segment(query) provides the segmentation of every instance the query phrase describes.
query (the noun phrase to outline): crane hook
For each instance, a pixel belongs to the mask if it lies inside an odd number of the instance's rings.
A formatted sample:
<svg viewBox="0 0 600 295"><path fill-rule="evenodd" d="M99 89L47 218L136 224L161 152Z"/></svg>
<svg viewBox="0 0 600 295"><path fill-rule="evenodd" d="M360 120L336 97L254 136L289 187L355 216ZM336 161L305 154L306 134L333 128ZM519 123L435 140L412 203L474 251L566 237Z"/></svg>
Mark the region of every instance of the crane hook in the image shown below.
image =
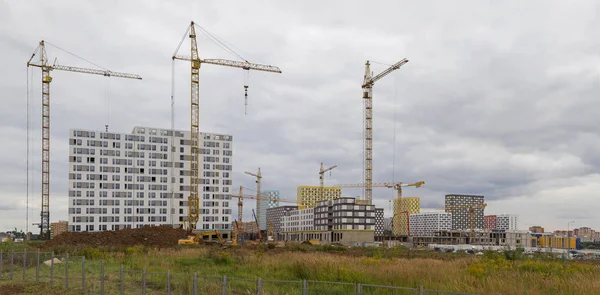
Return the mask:
<svg viewBox="0 0 600 295"><path fill-rule="evenodd" d="M247 115L247 111L248 99L248 94L247 89L248 91L248 85L244 85L245 95L244 93L245 97L245 115Z"/></svg>

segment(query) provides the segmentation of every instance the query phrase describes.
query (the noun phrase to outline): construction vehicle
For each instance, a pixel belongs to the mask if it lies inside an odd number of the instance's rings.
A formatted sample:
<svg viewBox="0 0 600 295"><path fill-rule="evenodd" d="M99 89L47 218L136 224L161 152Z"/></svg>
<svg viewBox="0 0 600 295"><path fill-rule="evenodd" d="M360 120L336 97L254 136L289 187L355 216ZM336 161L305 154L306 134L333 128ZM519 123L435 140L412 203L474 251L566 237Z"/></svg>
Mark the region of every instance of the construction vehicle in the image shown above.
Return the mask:
<svg viewBox="0 0 600 295"><path fill-rule="evenodd" d="M213 231L205 231L197 233L196 235L190 236L189 235L187 239L181 239L178 241L178 245L196 245L208 243L217 243L221 246L224 246L224 242L220 233L217 229ZM206 240L205 237L209 237L209 240ZM213 238L217 238L214 241Z"/></svg>
<svg viewBox="0 0 600 295"><path fill-rule="evenodd" d="M42 140L41 157L42 163L41 170L42 174L41 187L42 198L41 213L41 222L39 223L40 231L40 238L50 240L50 211L49 207L50 191L50 117L50 85L53 79L50 75L51 71L56 70L98 75L109 77L115 77L141 80L142 78L138 75L134 74L114 72L104 69L93 69L69 66L61 65L57 64L56 58L53 65L49 64L49 60L46 51L46 44L53 45L42 40L32 55L27 63L27 67L39 67L42 71L41 79L42 85L42 129L41 134ZM40 56L40 60L36 62L31 62L36 55ZM106 127L108 132L108 122L106 122ZM58 49L62 50L60 47L52 46ZM92 161L95 158L91 157Z"/></svg>
<svg viewBox="0 0 600 295"><path fill-rule="evenodd" d="M188 230L195 229L199 220L200 209L198 193L199 175L199 171L200 163L199 159L200 143L200 133L199 129L200 117L199 105L200 97L199 89L200 68L202 64L209 64L239 68L248 71L253 70L277 73L282 73L278 67L274 66L251 63L244 59L244 61L237 61L221 59L202 59L199 57L196 36L196 25L192 20L171 59L189 61L191 65L191 101L190 140L190 194L188 198ZM191 46L191 56L182 56L178 55L181 46L186 37L189 37ZM208 34L202 27L198 26L203 33ZM244 85L247 99L247 93L248 85ZM238 57L242 56L236 53Z"/></svg>
<svg viewBox="0 0 600 295"><path fill-rule="evenodd" d="M257 232L258 234L256 242L261 242L262 240L262 236L260 226L258 222L255 212L253 208L252 213L257 226Z"/></svg>

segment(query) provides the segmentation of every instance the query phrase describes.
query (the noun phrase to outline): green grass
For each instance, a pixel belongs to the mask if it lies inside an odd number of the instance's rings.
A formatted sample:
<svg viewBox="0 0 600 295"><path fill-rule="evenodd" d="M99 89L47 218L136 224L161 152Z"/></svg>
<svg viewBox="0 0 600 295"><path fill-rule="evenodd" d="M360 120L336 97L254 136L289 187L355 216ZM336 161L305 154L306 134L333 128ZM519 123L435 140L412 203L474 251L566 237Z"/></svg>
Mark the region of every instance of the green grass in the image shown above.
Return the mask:
<svg viewBox="0 0 600 295"><path fill-rule="evenodd" d="M61 259L67 250L70 254L68 281L71 288L81 288L81 269L82 257L86 257L85 274L88 290L100 290L100 258L105 262L105 294L117 294L120 288L120 264L125 268L125 288L127 294L139 293L142 283L142 268L147 270L146 283L148 294L166 294L167 279L166 272L171 270L171 289L177 294L188 294L192 287L193 273L197 274L200 294L205 294L209 291L220 290L224 276L229 277L228 290L233 294L255 294L256 278L262 278L264 294L299 294L301 289L300 280L342 282L399 286L416 288L422 285L428 289L481 294L600 294L600 268L596 262L582 261L562 261L548 256L531 258L516 252L503 254L488 252L480 257L457 253L440 253L427 250L409 250L405 248L384 249L380 248L356 249L326 246L289 245L289 247L272 249L265 247L223 249L214 246L196 247L175 247L171 249L153 249L136 247L122 248L113 247L100 249L81 247L68 247L54 250ZM310 282L311 294L353 294L355 285L329 285ZM65 262L54 266L54 286L64 286L67 279ZM35 258L27 258L26 277L30 281L36 278ZM39 271L40 281L49 282L50 268L42 264ZM15 279L22 279L22 259L17 259L13 273ZM364 294L387 294L383 289L365 288ZM267 280L289 280L297 282L276 283ZM8 274L5 257L4 278ZM41 260L50 259L46 254ZM392 294L410 294L397 292Z"/></svg>

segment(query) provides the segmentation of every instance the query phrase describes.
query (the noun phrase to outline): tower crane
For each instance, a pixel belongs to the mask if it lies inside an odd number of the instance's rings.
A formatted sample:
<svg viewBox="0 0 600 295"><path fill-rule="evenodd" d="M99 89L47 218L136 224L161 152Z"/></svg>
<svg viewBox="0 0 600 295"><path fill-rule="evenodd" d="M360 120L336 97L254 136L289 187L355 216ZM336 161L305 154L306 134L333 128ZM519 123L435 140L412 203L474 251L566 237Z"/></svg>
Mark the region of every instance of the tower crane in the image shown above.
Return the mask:
<svg viewBox="0 0 600 295"><path fill-rule="evenodd" d="M484 210L487 205L488 204L485 203L481 204L476 204L457 206L446 206L445 208L445 212L455 213L451 211L466 210L464 209L468 210L470 221L470 242L472 243L475 237L474 221L474 217L475 209L479 209Z"/></svg>
<svg viewBox="0 0 600 295"><path fill-rule="evenodd" d="M191 102L190 143L190 194L188 200L189 206L188 221L189 229L195 229L199 220L199 200L198 196L199 156L199 138L200 134L199 129L199 76L201 64L208 64L238 68L248 71L253 70L278 73L282 71L276 66L257 64L246 61L237 61L221 59L199 59L195 28L195 24L192 20L184 36L181 40L172 57L173 60L180 60L189 61L191 65ZM179 50L186 36L190 38L191 44L191 56L186 56L178 55ZM247 90L247 84L244 88Z"/></svg>
<svg viewBox="0 0 600 295"><path fill-rule="evenodd" d="M323 163L321 162L319 174L320 180L320 199L318 200L323 200L324 192L324 173L332 170L338 166L336 165L334 165L328 168L324 169Z"/></svg>
<svg viewBox="0 0 600 295"><path fill-rule="evenodd" d="M27 67L37 67L41 69L42 73L42 130L41 134L42 140L42 200L40 230L40 237L44 239L50 239L50 214L49 210L50 188L50 84L53 80L49 73L54 70L75 72L79 73L88 74L101 75L107 77L112 77L134 79L142 80L139 75L126 73L116 72L104 69L94 69L61 65L57 64L56 58L53 65L49 64L49 60L46 51L46 43L51 44L42 40L32 55L27 63ZM33 61L33 58L39 54L39 61Z"/></svg>
<svg viewBox="0 0 600 295"><path fill-rule="evenodd" d="M370 68L370 64L368 60L365 65L365 70L364 81L362 85L365 112L364 139L364 178L365 200L369 205L372 201L372 141L373 137L372 132L373 128L372 123L372 89L376 81L377 81L394 71L398 69L405 64L408 63L408 59L403 59L396 63L377 75L373 77Z"/></svg>
<svg viewBox="0 0 600 295"><path fill-rule="evenodd" d="M244 173L255 177L257 186L256 193L256 206L257 222L261 221L260 220L260 205L261 193L260 194L261 182L262 176L261 175L260 166L257 173L247 172Z"/></svg>

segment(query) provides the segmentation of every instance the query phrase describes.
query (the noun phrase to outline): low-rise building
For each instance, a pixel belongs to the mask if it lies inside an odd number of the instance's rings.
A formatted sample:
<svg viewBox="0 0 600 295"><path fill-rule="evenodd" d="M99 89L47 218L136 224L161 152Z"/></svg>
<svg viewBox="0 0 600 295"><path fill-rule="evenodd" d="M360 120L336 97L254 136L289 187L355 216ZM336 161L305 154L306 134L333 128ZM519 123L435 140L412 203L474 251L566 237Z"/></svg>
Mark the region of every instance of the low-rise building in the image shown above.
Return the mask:
<svg viewBox="0 0 600 295"><path fill-rule="evenodd" d="M51 227L50 238L52 239L58 235L64 232L67 232L68 230L68 221L57 221L59 222L55 222L51 223Z"/></svg>
<svg viewBox="0 0 600 295"><path fill-rule="evenodd" d="M412 236L425 236L432 235L436 232L444 230L450 230L452 226L452 214L447 212L425 212L423 213L410 214L410 221L409 234Z"/></svg>

